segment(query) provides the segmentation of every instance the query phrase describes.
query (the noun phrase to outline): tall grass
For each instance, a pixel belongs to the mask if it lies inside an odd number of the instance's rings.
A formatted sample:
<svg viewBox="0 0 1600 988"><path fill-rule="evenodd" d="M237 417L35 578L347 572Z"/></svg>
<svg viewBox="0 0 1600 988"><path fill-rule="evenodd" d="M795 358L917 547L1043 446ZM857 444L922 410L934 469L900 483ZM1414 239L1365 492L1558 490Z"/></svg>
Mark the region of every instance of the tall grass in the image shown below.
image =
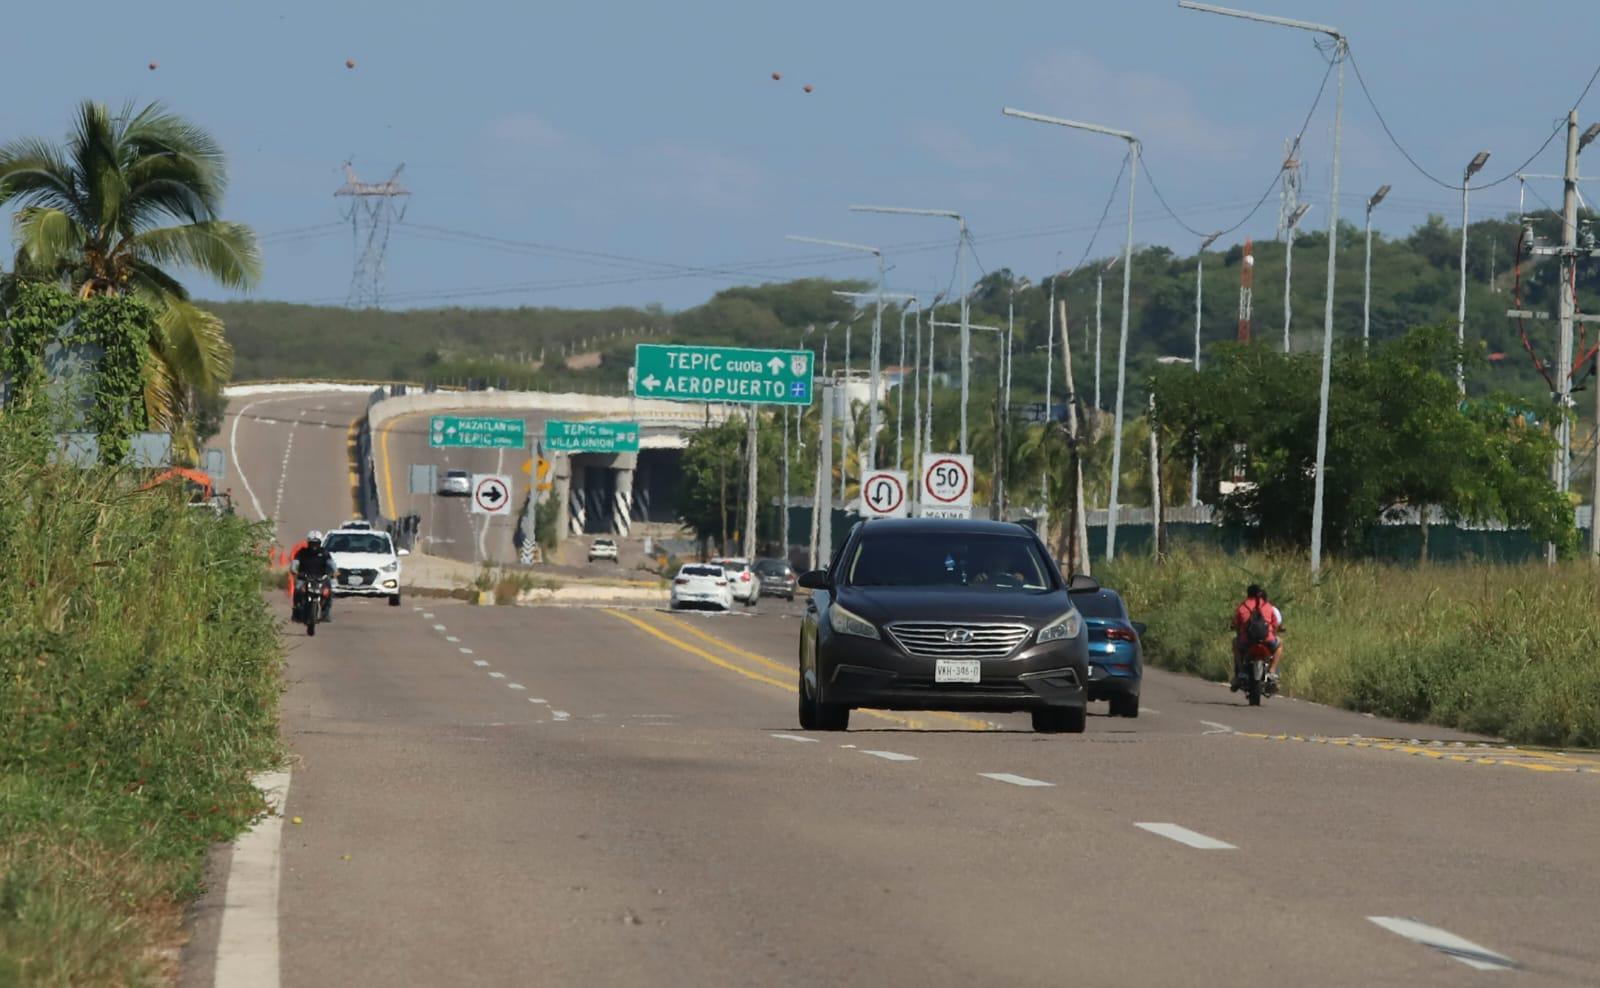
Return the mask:
<svg viewBox="0 0 1600 988"><path fill-rule="evenodd" d="M1283 686L1290 695L1401 719L1439 724L1534 744L1600 746L1600 578L1582 562L1557 567L1466 565L1406 567L1365 562L1336 563L1326 567L1321 585L1312 587L1305 558L1198 551L1177 554L1160 566L1145 558L1106 565L1096 576L1124 594L1137 620L1146 621L1145 656L1153 664L1226 682L1231 670L1230 619L1249 582L1261 583L1285 614Z"/></svg>
<svg viewBox="0 0 1600 988"><path fill-rule="evenodd" d="M262 531L241 521L187 508L167 492L137 493L133 477L116 471L82 471L49 463L53 434L28 416L0 415L0 711L0 984L138 983L162 978L171 964L157 948L176 944L183 902L197 893L206 845L235 836L263 807L248 777L279 757L276 718L281 654L274 622L262 598Z"/></svg>

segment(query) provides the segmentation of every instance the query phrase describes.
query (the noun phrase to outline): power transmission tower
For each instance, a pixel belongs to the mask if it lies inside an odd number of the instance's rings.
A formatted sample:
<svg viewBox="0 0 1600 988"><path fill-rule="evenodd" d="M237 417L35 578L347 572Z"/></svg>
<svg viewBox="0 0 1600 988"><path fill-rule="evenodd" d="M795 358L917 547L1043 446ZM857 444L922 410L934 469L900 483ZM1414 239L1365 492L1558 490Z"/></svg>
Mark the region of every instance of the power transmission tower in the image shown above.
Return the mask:
<svg viewBox="0 0 1600 988"><path fill-rule="evenodd" d="M412 194L397 182L404 165L399 166L387 181L375 184L358 180L350 160L343 164L346 182L333 194L337 197L349 197L350 203L343 218L351 223L354 253L352 276L347 303L350 307L379 307L381 303L386 252L392 223L403 220L406 206L402 199Z"/></svg>
<svg viewBox="0 0 1600 988"><path fill-rule="evenodd" d="M1299 138L1285 139L1285 148L1280 189L1280 210L1277 227L1276 240L1283 241L1286 233L1291 231L1294 224L1293 216L1298 207L1301 187L1301 162L1298 155L1299 149Z"/></svg>
<svg viewBox="0 0 1600 988"><path fill-rule="evenodd" d="M1241 265L1238 329L1237 342L1250 343L1253 301L1253 271L1254 267L1253 240L1247 237Z"/></svg>

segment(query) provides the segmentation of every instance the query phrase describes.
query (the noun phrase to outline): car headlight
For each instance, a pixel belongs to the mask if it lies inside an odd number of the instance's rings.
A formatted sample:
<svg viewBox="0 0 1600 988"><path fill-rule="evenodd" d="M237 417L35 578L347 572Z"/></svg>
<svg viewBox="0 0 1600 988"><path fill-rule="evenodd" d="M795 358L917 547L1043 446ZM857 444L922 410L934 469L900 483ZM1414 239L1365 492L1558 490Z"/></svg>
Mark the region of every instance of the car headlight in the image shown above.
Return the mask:
<svg viewBox="0 0 1600 988"><path fill-rule="evenodd" d="M881 640L881 636L876 626L835 603L829 610L829 623L835 633Z"/></svg>
<svg viewBox="0 0 1600 988"><path fill-rule="evenodd" d="M398 560L387 562L381 567L381 571L387 573L397 572L399 567Z"/></svg>
<svg viewBox="0 0 1600 988"><path fill-rule="evenodd" d="M1068 640L1076 638L1082 629L1082 620L1080 614L1075 610L1071 610L1051 623L1040 629L1037 635L1037 642L1041 644L1061 640Z"/></svg>

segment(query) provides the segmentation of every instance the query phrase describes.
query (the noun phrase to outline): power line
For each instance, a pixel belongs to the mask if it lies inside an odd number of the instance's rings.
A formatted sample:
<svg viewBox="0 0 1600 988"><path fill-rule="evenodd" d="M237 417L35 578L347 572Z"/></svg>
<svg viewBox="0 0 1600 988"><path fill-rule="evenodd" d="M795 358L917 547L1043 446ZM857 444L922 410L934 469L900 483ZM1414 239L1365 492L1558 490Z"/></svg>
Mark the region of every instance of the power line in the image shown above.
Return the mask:
<svg viewBox="0 0 1600 988"><path fill-rule="evenodd" d="M1450 183L1435 176L1420 164L1400 142L1388 124L1366 84L1353 53L1348 53L1349 58L1362 92L1389 140L1415 170L1434 183L1452 191L1463 191L1463 185ZM1470 186L1471 192L1491 188L1508 181L1524 170L1546 150L1565 126L1564 114L1549 135L1533 154L1501 178L1481 184ZM1581 93L1571 106L1574 110L1585 99L1600 75L1600 66L1598 66Z"/></svg>

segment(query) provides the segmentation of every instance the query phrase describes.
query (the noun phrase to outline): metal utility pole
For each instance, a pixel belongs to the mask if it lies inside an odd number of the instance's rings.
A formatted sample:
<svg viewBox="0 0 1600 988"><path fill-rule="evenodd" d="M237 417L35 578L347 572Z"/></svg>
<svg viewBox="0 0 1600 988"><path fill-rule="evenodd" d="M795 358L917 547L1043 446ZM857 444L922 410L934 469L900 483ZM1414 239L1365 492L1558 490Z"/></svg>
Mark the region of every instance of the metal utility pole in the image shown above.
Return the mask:
<svg viewBox="0 0 1600 988"><path fill-rule="evenodd" d="M397 181L405 164L398 166L388 180L379 183L363 182L358 179L350 161L343 164L346 183L334 192L334 197L350 197L349 209L343 218L351 223L354 253L352 276L347 305L351 307L380 307L382 298L386 253L392 224L403 220L407 206L399 201L412 194Z"/></svg>
<svg viewBox="0 0 1600 988"><path fill-rule="evenodd" d="M1051 273L1048 309L1046 378L1045 383L1045 428L1047 432L1053 425L1052 381L1053 369L1056 308L1055 289L1057 274ZM1048 509L1048 473L1047 469L1041 471L1040 504L1043 511ZM1059 254L1055 267L1059 268Z"/></svg>
<svg viewBox="0 0 1600 988"><path fill-rule="evenodd" d="M1081 436L1071 350L1065 299L1059 303L1066 392L1067 431L1070 466L1068 481L1071 486L1072 500L1071 516L1067 520L1069 536L1068 556L1069 560L1069 577L1072 573L1091 574L1091 565L1087 539L1087 526L1081 453Z"/></svg>
<svg viewBox="0 0 1600 988"><path fill-rule="evenodd" d="M871 293L834 290L832 294L838 297L854 299L871 298L877 300L878 310L875 320L872 359L872 372L873 382L877 382L881 375L879 363L882 305L885 300L906 301L915 301L915 295L900 293L887 293L882 291L882 265L880 257L880 291ZM870 402L873 408L869 430L871 437L867 443L871 455L862 458L863 470L876 469L877 410L879 403L877 399L877 383L872 383ZM905 313L903 310L901 327L902 345L901 362L904 362L904 321ZM897 425L897 444L899 438ZM897 445L897 459L899 450Z"/></svg>
<svg viewBox="0 0 1600 988"><path fill-rule="evenodd" d="M1094 405L1097 413L1103 410L1101 383L1101 372L1103 348L1102 337L1103 278L1121 261L1121 257L1114 257L1097 273L1096 288L1094 346Z"/></svg>
<svg viewBox="0 0 1600 988"><path fill-rule="evenodd" d="M971 361L969 315L970 286L967 281L965 266L965 258L969 237L969 233L963 216L959 212L948 210L858 205L852 205L850 211L903 215L930 216L954 219L958 224L958 277L961 288L961 388L959 453L966 454L968 445L968 409L970 366Z"/></svg>
<svg viewBox="0 0 1600 988"><path fill-rule="evenodd" d="M1246 343L1250 342L1253 301L1253 273L1254 267L1253 240L1247 237L1244 247L1241 265L1238 316L1237 342Z"/></svg>
<svg viewBox="0 0 1600 988"><path fill-rule="evenodd" d="M1286 234L1292 237L1294 221L1293 216L1298 207L1302 180L1301 162L1298 156L1299 148L1299 138L1286 138L1284 144L1284 154L1280 184L1280 208L1276 238L1280 241L1284 240Z"/></svg>
<svg viewBox="0 0 1600 988"><path fill-rule="evenodd" d="M854 243L802 236L789 235L785 238L792 241L872 254L876 258L878 274L877 304L871 353L873 379L869 382L869 391L872 408L869 446L875 444L878 419L877 404L877 366L879 351L885 268L882 252L879 248ZM847 416L849 407L849 325L847 325L846 346L845 388ZM841 455L841 501L844 495L844 465L847 458ZM853 423L847 420L846 436L852 429Z"/></svg>
<svg viewBox="0 0 1600 988"><path fill-rule="evenodd" d="M1468 164L1464 172L1462 191L1462 218L1460 261L1460 278L1457 333L1458 341L1457 380L1459 392L1465 396L1464 360L1463 355L1465 341L1465 327L1467 276L1466 272L1469 216L1468 205L1471 178L1484 166L1491 154L1487 151L1480 151ZM1568 126L1575 129L1575 118Z"/></svg>
<svg viewBox="0 0 1600 988"><path fill-rule="evenodd" d="M1283 344L1284 354L1291 353L1292 279L1292 257L1296 228L1299 221L1310 208L1311 203L1301 203L1288 219L1285 225L1286 234L1285 247L1286 270L1284 296L1284 321Z"/></svg>
<svg viewBox="0 0 1600 988"><path fill-rule="evenodd" d="M895 458L894 465L897 470L903 468L904 387L907 382L905 366L906 352L906 320L910 313L910 305L903 306L900 318L899 345L899 355L897 365L897 371L899 375L899 382L896 387L896 419Z"/></svg>
<svg viewBox="0 0 1600 988"><path fill-rule="evenodd" d="M1333 56L1337 69L1337 80L1333 151L1329 203L1329 233L1322 364L1320 377L1318 430L1315 466L1311 542L1311 573L1314 582L1320 578L1324 508L1325 476L1333 333L1333 316L1338 238L1338 218L1344 91L1344 65L1348 52L1348 39L1338 28L1309 22L1248 12L1185 0L1179 0L1179 7L1298 29L1328 36L1333 41Z"/></svg>
<svg viewBox="0 0 1600 988"><path fill-rule="evenodd" d="M831 514L831 485L828 481L832 467L832 420L830 415L823 414L819 449L818 496L813 504L813 527L817 534L817 552L812 564L813 569L826 567L831 559L832 551ZM826 403L833 399L833 389L825 380L821 389L822 400Z"/></svg>
<svg viewBox="0 0 1600 988"><path fill-rule="evenodd" d="M1203 253L1221 236L1221 232L1211 234L1203 240L1197 253L1195 301L1195 330L1193 360L1194 371L1198 374L1201 369L1202 350L1203 300L1202 290L1203 276ZM1201 501L1198 495L1199 488L1198 455L1194 454L1191 459L1190 498L1191 505L1199 505Z"/></svg>
<svg viewBox="0 0 1600 988"><path fill-rule="evenodd" d="M1363 345L1364 349L1369 345L1370 333L1371 282L1372 226L1372 211L1386 196L1392 187L1388 184L1383 184L1368 200L1366 206L1363 323Z"/></svg>
<svg viewBox="0 0 1600 988"><path fill-rule="evenodd" d="M758 406L749 406L747 413L747 434L746 438L747 468L747 496L743 545L743 555L753 561L756 557L757 540L756 535L757 511L758 506L757 491L759 456L759 419Z"/></svg>

